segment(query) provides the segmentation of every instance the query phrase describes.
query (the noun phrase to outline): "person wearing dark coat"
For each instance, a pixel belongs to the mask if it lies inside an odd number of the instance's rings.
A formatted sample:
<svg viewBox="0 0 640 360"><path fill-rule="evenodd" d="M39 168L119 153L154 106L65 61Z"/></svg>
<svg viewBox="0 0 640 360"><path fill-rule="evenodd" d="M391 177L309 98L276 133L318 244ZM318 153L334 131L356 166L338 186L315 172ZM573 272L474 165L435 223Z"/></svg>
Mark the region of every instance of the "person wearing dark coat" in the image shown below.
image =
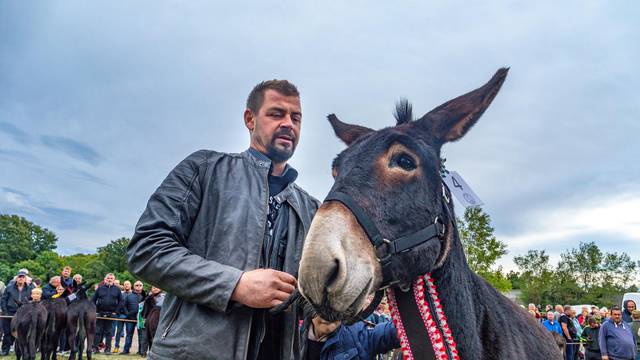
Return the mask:
<svg viewBox="0 0 640 360"><path fill-rule="evenodd" d="M622 317L622 321L630 325L633 320L632 317L632 312L637 309L636 304L633 300L626 300L623 305Z"/></svg>
<svg viewBox="0 0 640 360"><path fill-rule="evenodd" d="M135 281L132 291L126 292L123 295L122 312L126 317L127 320L136 320L140 303L143 301L146 295L143 289L143 285L141 281ZM134 332L137 324L132 322L126 322L126 335L124 347L122 354L129 354L132 343Z"/></svg>
<svg viewBox="0 0 640 360"><path fill-rule="evenodd" d="M594 317L588 317L586 321L588 325L584 329L581 335L581 340L585 341L584 342L585 354L585 360L601 360L601 356L599 344L599 336L600 326L597 321Z"/></svg>
<svg viewBox="0 0 640 360"><path fill-rule="evenodd" d="M14 281L7 286L1 298L0 305L3 315L14 316L18 309L18 303L25 304L30 300L33 285L28 285L26 282L27 273L23 271L19 271ZM3 341L2 342L1 356L7 356L12 345L15 339L11 333L11 318L2 318Z"/></svg>
<svg viewBox="0 0 640 360"><path fill-rule="evenodd" d="M47 299L51 299L57 292L57 288L61 283L60 277L59 276L55 276L50 279L50 280L46 285L42 287L42 299L47 300Z"/></svg>
<svg viewBox="0 0 640 360"><path fill-rule="evenodd" d="M109 272L105 278L103 284L98 287L92 298L92 302L96 305L97 315L100 317L115 317L122 305L122 294L120 288L114 284L115 276ZM104 339L105 349L105 354L111 354L112 324L113 320L107 319L98 319L96 322L96 334L94 342L94 352L97 352L98 346Z"/></svg>
<svg viewBox="0 0 640 360"><path fill-rule="evenodd" d="M392 322L384 322L371 327L361 321L351 325L345 325L340 322L328 322L319 317L315 317L308 331L305 347L305 359L310 360L353 359L369 360L379 354L383 354L400 347L396 330Z"/></svg>

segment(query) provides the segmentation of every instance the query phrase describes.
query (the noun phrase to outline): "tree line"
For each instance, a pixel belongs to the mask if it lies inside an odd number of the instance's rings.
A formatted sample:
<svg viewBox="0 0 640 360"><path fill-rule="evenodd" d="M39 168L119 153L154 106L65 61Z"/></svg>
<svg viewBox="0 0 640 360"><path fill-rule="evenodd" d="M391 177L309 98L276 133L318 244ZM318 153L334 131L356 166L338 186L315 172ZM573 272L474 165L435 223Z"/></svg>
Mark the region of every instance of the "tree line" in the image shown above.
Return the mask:
<svg viewBox="0 0 640 360"><path fill-rule="evenodd" d="M561 254L561 259L557 265L551 265L546 250L530 250L525 254L514 256L514 262L518 268L507 273L495 263L507 254L507 246L494 235L490 216L479 207L465 209L463 217L457 219L457 226L468 263L471 269L501 291L520 290L520 301L524 303L547 304L586 304L611 305L625 292L638 291L637 277L640 266L640 261L634 260L624 252L604 252L593 242L580 243L578 247L567 250ZM17 215L0 215L0 280L7 282L22 268L27 268L33 278L40 278L45 284L51 277L59 274L63 266L72 266L74 274L79 272L89 284L100 282L106 273L113 272L120 281L135 279L127 270L126 249L130 238L123 237L110 241L107 245L97 248L95 253L88 254L60 255L56 252L58 238L53 232Z"/></svg>
<svg viewBox="0 0 640 360"><path fill-rule="evenodd" d="M95 253L87 254L61 255L56 252L58 239L57 235L53 232L17 215L3 214L0 218L0 280L6 283L22 268L28 269L32 278L39 278L46 284L52 276L59 275L64 266L71 266L74 274L78 273L82 275L84 280L89 283L98 283L104 279L105 274L112 272L122 282L126 280L134 280L134 278L127 270L126 249L129 242L129 238L124 237L110 241L107 245L97 248Z"/></svg>

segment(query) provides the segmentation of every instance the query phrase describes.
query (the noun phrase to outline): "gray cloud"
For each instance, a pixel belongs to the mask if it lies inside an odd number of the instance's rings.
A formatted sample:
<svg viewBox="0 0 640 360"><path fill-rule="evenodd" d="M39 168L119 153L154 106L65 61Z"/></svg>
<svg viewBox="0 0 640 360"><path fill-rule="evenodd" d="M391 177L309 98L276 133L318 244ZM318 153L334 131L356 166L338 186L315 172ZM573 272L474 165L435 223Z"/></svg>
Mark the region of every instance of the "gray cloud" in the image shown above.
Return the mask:
<svg viewBox="0 0 640 360"><path fill-rule="evenodd" d="M0 121L0 131L8 135L15 141L22 144L26 144L30 142L30 138L29 134L23 131L17 127L10 123Z"/></svg>
<svg viewBox="0 0 640 360"><path fill-rule="evenodd" d="M92 165L99 164L102 160L102 156L89 145L73 139L60 136L42 136L41 140L44 145L50 148L61 151L74 158L85 162Z"/></svg>

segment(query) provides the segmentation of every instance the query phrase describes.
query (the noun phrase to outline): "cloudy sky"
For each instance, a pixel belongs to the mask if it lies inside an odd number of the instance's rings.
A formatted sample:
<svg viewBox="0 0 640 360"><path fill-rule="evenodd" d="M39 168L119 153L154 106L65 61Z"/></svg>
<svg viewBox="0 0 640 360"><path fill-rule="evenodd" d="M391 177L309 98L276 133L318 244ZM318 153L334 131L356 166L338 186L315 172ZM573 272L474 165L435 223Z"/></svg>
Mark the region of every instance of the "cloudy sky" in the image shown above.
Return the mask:
<svg viewBox="0 0 640 360"><path fill-rule="evenodd" d="M482 1L318 2L314 5L296 1L262 2L148 1L58 1L40 2L0 1L0 212L19 214L58 233L60 253L89 252L115 238L129 236L150 195L178 161L199 148L239 153L248 146L248 135L242 121L243 104L252 86L264 79L285 78L296 83L302 94L304 118L301 143L291 163L300 170L299 184L321 199L331 186L330 161L343 147L334 136L324 116L335 111L343 120L377 128L392 124L392 104L402 96L411 99L417 112L424 112L487 81L498 67L511 66L509 77L490 109L465 139L444 148L448 168L459 172L484 202L499 238L508 244L509 253L501 262L510 269L513 256L534 249L546 249L557 261L561 252L583 241L594 241L605 251L625 251L640 260L640 117L640 40L640 6L634 1L503 2L499 5Z"/></svg>

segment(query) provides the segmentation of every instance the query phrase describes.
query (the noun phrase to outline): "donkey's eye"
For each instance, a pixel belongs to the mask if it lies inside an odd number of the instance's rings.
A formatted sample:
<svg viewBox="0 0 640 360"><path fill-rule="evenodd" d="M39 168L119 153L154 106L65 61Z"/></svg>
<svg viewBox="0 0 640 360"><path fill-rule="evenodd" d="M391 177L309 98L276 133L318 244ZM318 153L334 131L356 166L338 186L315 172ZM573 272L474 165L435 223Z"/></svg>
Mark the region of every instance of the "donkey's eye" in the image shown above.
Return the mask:
<svg viewBox="0 0 640 360"><path fill-rule="evenodd" d="M410 171L416 169L416 165L414 160L410 155L403 153L398 156L395 161L397 165L406 171Z"/></svg>

